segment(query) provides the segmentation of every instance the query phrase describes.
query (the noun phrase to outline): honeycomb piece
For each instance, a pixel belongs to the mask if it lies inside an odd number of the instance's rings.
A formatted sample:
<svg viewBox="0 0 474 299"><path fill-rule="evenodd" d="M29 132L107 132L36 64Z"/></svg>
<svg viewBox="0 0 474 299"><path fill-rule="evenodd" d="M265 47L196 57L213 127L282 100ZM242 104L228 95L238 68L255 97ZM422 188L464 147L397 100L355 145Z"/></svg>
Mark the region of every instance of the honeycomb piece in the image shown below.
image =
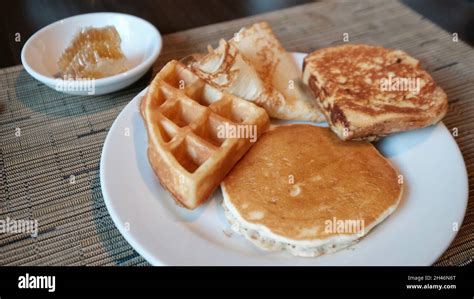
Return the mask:
<svg viewBox="0 0 474 299"><path fill-rule="evenodd" d="M121 49L121 37L113 25L100 28L88 27L82 29L74 38L70 45L63 53L57 62L59 69L58 76L65 79L96 79L111 76L123 72L127 70L126 59Z"/></svg>

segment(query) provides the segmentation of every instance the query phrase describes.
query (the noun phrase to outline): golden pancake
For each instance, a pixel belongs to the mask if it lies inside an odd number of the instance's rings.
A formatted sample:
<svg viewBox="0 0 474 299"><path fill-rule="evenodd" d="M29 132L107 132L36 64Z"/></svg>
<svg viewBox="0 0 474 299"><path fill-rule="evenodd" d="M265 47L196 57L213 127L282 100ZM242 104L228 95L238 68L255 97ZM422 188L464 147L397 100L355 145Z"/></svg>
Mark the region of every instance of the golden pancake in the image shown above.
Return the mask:
<svg viewBox="0 0 474 299"><path fill-rule="evenodd" d="M260 247L270 250L278 250L287 249L296 255L314 256L348 246L393 212L398 204L402 191L398 174L392 166L377 150L372 144L361 141L342 141L327 128L318 127L310 125L288 125L277 127L265 133L232 170L221 185L223 190L226 215L233 228ZM346 226L347 223L358 223L358 226Z"/></svg>

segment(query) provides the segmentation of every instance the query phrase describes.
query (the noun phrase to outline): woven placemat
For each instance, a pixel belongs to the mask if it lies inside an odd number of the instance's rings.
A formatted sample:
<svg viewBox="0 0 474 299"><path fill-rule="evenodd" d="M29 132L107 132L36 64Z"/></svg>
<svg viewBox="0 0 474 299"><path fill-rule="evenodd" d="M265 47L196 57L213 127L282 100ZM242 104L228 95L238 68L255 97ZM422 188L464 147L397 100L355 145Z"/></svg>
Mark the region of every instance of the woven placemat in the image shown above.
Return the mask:
<svg viewBox="0 0 474 299"><path fill-rule="evenodd" d="M127 89L109 95L84 97L61 94L36 81L25 72L21 66L0 69L0 219L36 219L40 228L35 238L25 234L0 234L0 265L147 265L146 261L133 250L116 229L105 207L100 188L99 165L101 150L108 130L119 112L149 82L151 74ZM473 191L471 178L474 173L474 142L471 134L474 129L474 89L473 85L474 51L462 42L453 42L452 36L398 2L386 1L368 1L315 3L261 15L194 29L165 36L163 51L153 70L155 72L170 59L179 58L197 51L204 51L208 43L216 44L219 38L229 38L241 27L260 20L268 20L288 51L310 52L315 49L343 43L343 34L348 33L350 43L374 43L404 50L418 58L448 94L451 106L444 122L449 129L457 128L458 132L456 139L464 156L470 178L469 189ZM470 202L464 223L452 245L439 260L436 265L461 265L471 263L474 252L474 206L470 190Z"/></svg>

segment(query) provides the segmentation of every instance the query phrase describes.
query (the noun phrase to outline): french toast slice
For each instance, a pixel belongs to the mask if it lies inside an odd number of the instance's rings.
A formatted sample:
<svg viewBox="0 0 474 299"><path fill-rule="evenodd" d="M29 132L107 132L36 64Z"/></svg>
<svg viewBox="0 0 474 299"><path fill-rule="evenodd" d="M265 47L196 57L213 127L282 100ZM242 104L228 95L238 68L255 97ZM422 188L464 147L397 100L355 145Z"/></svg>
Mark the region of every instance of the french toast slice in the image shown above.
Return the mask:
<svg viewBox="0 0 474 299"><path fill-rule="evenodd" d="M359 45L348 44L318 50L308 55L304 61L303 82L309 86L326 118L331 129L343 140L357 139L372 141L392 133L425 127L439 122L447 112L448 104L447 95L421 66L419 61L400 50L394 50L372 45Z"/></svg>

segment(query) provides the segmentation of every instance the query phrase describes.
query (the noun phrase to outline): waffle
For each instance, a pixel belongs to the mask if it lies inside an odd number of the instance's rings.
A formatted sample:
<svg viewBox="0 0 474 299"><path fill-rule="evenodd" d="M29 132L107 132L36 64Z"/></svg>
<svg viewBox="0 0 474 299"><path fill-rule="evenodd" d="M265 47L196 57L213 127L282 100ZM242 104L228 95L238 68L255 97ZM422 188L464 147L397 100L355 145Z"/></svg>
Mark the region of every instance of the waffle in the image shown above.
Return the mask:
<svg viewBox="0 0 474 299"><path fill-rule="evenodd" d="M219 185L225 176L252 145L251 138L225 138L221 133L223 127L249 125L256 129L256 137L267 130L269 126L269 118L264 109L237 97L222 92L207 84L183 64L177 61L170 61L156 76L150 85L147 93L141 102L140 109L143 118L146 125L149 143L148 150L148 157L151 165L162 186L170 192L179 204L189 209L194 209L205 201Z"/></svg>

